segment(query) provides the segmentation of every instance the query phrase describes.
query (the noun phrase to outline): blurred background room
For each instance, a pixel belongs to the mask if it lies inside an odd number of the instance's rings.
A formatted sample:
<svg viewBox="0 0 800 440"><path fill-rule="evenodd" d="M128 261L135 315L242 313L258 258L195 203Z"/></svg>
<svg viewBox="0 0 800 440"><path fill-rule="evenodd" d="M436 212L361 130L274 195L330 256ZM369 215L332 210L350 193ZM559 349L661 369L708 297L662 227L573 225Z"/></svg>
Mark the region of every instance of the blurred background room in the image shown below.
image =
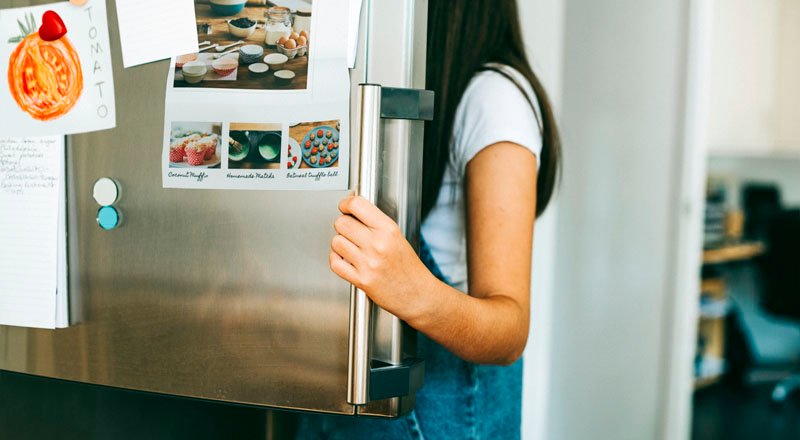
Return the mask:
<svg viewBox="0 0 800 440"><path fill-rule="evenodd" d="M527 414L525 435L539 439L705 439L800 438L800 272L800 0L735 0L637 1L537 0L523 3L532 18L557 10L548 22L562 22L561 41L542 34L550 26L533 20L528 28L532 57L555 93L565 140L565 166L558 206L537 225L536 253L552 252L535 258L533 328L526 361L528 405L538 409ZM561 56L560 68L552 65Z"/></svg>

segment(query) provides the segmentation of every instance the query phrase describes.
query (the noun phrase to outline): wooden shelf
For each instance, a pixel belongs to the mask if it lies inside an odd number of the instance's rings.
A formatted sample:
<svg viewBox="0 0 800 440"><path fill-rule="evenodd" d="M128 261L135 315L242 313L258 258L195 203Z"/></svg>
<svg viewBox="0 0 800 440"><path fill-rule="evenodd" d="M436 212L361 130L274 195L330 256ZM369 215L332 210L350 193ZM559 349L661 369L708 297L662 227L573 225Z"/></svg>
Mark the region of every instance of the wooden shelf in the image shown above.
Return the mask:
<svg viewBox="0 0 800 440"><path fill-rule="evenodd" d="M716 383L720 381L723 375L718 375L707 377L695 379L694 384L694 389L696 390L707 387Z"/></svg>
<svg viewBox="0 0 800 440"><path fill-rule="evenodd" d="M703 252L703 264L718 264L731 262L748 260L763 254L765 250L764 244L759 242L754 242L750 243L743 243L728 245L716 248L708 249Z"/></svg>
<svg viewBox="0 0 800 440"><path fill-rule="evenodd" d="M715 298L725 298L725 292L726 286L723 278L709 278L701 280L701 294L709 295Z"/></svg>

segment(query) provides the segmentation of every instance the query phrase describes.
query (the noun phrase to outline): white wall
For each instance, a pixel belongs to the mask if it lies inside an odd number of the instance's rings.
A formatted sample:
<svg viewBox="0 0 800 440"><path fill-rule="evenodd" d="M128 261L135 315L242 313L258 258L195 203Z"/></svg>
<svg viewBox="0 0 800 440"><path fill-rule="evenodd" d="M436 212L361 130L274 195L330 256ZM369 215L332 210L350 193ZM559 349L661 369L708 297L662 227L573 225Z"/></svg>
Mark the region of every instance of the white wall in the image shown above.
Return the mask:
<svg viewBox="0 0 800 440"><path fill-rule="evenodd" d="M552 318L552 301L555 294L554 283L556 240L556 228L558 216L557 199L536 223L532 279L531 325L528 346L524 355L524 375L522 435L524 439L533 440L546 439L548 412ZM557 111L560 106L563 56L563 0L526 0L519 3L525 41L529 56L537 75L544 84Z"/></svg>
<svg viewBox="0 0 800 440"><path fill-rule="evenodd" d="M693 341L683 336L676 351L674 320L676 278L697 277L690 263L677 257L682 250L697 251L691 246L679 246L680 225L686 217L699 218L699 207L684 201L683 168L686 163L686 114L687 38L690 0L665 2L566 0L562 124L565 141L565 178L559 201L555 293L553 303L550 377L546 439L632 439L681 438L685 427L665 428L665 415L672 410L668 393L674 352L689 353ZM672 399L688 408L689 393ZM687 374L681 389L688 390ZM689 371L690 356L684 368Z"/></svg>
<svg viewBox="0 0 800 440"><path fill-rule="evenodd" d="M714 7L710 95L709 144L712 151L768 150L775 144L777 123L776 101L777 97L776 86L777 76L780 0L715 0Z"/></svg>
<svg viewBox="0 0 800 440"><path fill-rule="evenodd" d="M800 0L716 0L714 4L713 21L712 62L710 92L709 148L714 153L728 153L767 154L783 151L800 151L800 124L796 124L800 116Z"/></svg>
<svg viewBox="0 0 800 440"><path fill-rule="evenodd" d="M782 150L800 151L800 109L800 0L781 0L780 11L779 53L777 86L778 88L777 149Z"/></svg>

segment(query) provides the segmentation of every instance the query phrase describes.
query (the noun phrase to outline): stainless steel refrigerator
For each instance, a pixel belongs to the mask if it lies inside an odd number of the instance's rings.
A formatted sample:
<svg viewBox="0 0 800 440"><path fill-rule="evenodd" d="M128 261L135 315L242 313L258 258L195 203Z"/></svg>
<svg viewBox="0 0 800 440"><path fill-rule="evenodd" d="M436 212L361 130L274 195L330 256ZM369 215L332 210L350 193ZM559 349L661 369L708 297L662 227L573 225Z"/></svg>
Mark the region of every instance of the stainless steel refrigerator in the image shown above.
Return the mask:
<svg viewBox="0 0 800 440"><path fill-rule="evenodd" d="M168 61L123 70L113 1L108 1L117 103L117 129L69 137L67 152L70 310L75 324L66 329L44 330L0 326L0 370L127 389L268 407L354 415L397 416L413 408L414 394L422 379L422 364L415 356L415 332L396 318L365 301L366 296L332 274L327 263L338 201L348 192L188 190L162 189L160 169ZM366 83L395 88L424 89L426 44L427 0L364 0L356 68L351 71L352 88L351 115L352 134L351 189L374 198L380 207L397 221L414 246L418 235L423 122L403 119L430 117L430 94L358 85ZM96 222L97 206L92 197L93 183L103 176L116 180L122 193L116 205L124 216L121 228L104 232ZM49 1L11 1L1 5L10 8Z"/></svg>

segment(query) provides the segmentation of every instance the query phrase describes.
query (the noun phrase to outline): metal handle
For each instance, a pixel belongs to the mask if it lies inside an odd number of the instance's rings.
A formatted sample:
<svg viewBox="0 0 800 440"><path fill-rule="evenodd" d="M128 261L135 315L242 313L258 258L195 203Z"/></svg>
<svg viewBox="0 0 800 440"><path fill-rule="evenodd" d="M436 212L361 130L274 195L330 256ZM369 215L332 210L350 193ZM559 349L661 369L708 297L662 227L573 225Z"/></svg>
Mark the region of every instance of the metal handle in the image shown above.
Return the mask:
<svg viewBox="0 0 800 440"><path fill-rule="evenodd" d="M354 405L363 405L369 403L370 346L372 307L372 302L363 290L351 286L349 342L348 385L347 398L348 403ZM370 84L360 84L361 109L359 143L359 177L357 187L357 194L373 203L377 203L379 144L381 109L381 86Z"/></svg>

